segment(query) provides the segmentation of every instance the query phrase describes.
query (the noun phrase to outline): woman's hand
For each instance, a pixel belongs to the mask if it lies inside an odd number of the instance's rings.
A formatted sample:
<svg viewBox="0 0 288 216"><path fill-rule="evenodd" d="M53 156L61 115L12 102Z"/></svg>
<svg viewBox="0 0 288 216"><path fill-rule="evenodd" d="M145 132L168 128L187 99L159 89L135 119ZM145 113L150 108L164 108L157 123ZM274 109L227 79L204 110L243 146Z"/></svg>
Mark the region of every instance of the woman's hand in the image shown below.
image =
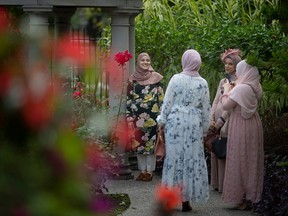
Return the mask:
<svg viewBox="0 0 288 216"><path fill-rule="evenodd" d="M157 132L158 130L158 134L162 139L164 136L164 126L160 125L158 125Z"/></svg>
<svg viewBox="0 0 288 216"><path fill-rule="evenodd" d="M224 94L227 94L234 86L234 82L233 84L229 83L224 83L223 86L224 90Z"/></svg>
<svg viewBox="0 0 288 216"><path fill-rule="evenodd" d="M210 125L215 126L216 123L215 120L211 120L213 121L210 121Z"/></svg>

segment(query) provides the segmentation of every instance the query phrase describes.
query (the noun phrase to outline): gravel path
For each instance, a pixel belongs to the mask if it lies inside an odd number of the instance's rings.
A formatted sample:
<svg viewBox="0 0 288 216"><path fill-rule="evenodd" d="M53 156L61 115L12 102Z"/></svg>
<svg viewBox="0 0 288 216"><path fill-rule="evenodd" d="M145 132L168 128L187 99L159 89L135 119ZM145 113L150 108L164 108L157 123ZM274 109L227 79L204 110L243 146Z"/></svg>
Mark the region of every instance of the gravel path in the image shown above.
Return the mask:
<svg viewBox="0 0 288 216"><path fill-rule="evenodd" d="M155 215L155 210L156 206L154 196L154 190L156 185L160 183L161 178L159 175L155 174L151 182L140 182L133 179L127 180L109 180L106 184L108 188L110 193L126 193L129 195L131 203L130 207L121 215L126 216L151 216ZM192 204L193 210L192 212L182 212L180 205L173 216L186 216L190 215L197 216L250 216L254 215L251 211L247 211L231 210L232 206L230 206L222 202L221 194L215 191L211 190L210 193L210 198L207 203L199 204ZM133 171L134 176L138 175L138 171Z"/></svg>

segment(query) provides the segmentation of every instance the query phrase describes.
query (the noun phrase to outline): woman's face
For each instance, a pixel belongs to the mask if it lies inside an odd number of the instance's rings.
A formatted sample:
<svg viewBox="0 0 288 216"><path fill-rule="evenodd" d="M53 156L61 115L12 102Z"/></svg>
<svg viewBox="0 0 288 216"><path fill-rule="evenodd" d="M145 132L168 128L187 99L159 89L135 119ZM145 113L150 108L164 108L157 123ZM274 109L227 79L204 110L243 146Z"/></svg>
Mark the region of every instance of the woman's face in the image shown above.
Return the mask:
<svg viewBox="0 0 288 216"><path fill-rule="evenodd" d="M149 69L150 65L150 58L148 56L144 56L140 59L139 66L140 68L144 70L145 70Z"/></svg>
<svg viewBox="0 0 288 216"><path fill-rule="evenodd" d="M233 63L233 61L229 58L227 58L224 60L225 72L229 74L234 73L235 73L236 69L236 67Z"/></svg>

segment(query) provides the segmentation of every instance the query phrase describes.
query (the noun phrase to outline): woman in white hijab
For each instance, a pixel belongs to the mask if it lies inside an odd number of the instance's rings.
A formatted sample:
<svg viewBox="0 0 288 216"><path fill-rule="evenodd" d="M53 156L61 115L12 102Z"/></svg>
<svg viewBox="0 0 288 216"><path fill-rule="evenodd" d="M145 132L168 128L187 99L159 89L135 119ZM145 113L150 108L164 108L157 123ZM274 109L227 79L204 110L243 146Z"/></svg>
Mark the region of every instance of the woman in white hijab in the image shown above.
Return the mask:
<svg viewBox="0 0 288 216"><path fill-rule="evenodd" d="M160 126L160 130L164 130L165 135L166 155L163 166L162 181L162 185L170 188L177 187L181 187L182 211L186 212L192 210L191 202L204 202L208 200L209 196L209 190L207 169L204 152L203 137L207 132L209 125L209 118L210 106L209 89L206 80L201 77L198 72L202 64L200 54L195 50L191 49L184 52L182 59L182 72L173 76L169 82L165 95L160 116L158 116L157 121Z"/></svg>
<svg viewBox="0 0 288 216"><path fill-rule="evenodd" d="M236 205L235 208L242 210L249 208L249 203L256 203L260 201L263 189L264 167L263 130L261 120L257 111L258 104L262 94L262 88L259 81L260 79L259 72L257 68L246 63L247 61L243 60L237 64L236 71L237 78L235 87L229 92L231 87L228 83L224 85L224 93L221 100L223 105L224 110L231 111L229 119L227 149L225 174L222 194L224 202Z"/></svg>

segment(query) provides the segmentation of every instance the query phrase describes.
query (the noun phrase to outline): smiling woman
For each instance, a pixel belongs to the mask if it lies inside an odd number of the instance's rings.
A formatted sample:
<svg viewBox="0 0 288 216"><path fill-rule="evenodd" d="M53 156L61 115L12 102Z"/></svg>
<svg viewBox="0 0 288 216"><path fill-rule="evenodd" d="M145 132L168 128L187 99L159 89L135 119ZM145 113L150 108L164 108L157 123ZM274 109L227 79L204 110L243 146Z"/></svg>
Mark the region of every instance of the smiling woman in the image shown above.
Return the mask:
<svg viewBox="0 0 288 216"><path fill-rule="evenodd" d="M146 70L150 69L148 68L151 67L150 58L151 57L147 56L144 55L140 60L140 64L139 65L142 69Z"/></svg>
<svg viewBox="0 0 288 216"><path fill-rule="evenodd" d="M154 70L151 65L151 61L150 56L146 53L140 53L137 59L136 71L128 78L126 113L126 117L129 129L132 133L130 135L130 149L137 152L138 167L141 172L139 176L135 179L138 181L152 181L152 174L155 169L156 162L154 152L156 137L157 126L156 119L159 113L162 103L164 95L162 80L163 76L156 72Z"/></svg>

